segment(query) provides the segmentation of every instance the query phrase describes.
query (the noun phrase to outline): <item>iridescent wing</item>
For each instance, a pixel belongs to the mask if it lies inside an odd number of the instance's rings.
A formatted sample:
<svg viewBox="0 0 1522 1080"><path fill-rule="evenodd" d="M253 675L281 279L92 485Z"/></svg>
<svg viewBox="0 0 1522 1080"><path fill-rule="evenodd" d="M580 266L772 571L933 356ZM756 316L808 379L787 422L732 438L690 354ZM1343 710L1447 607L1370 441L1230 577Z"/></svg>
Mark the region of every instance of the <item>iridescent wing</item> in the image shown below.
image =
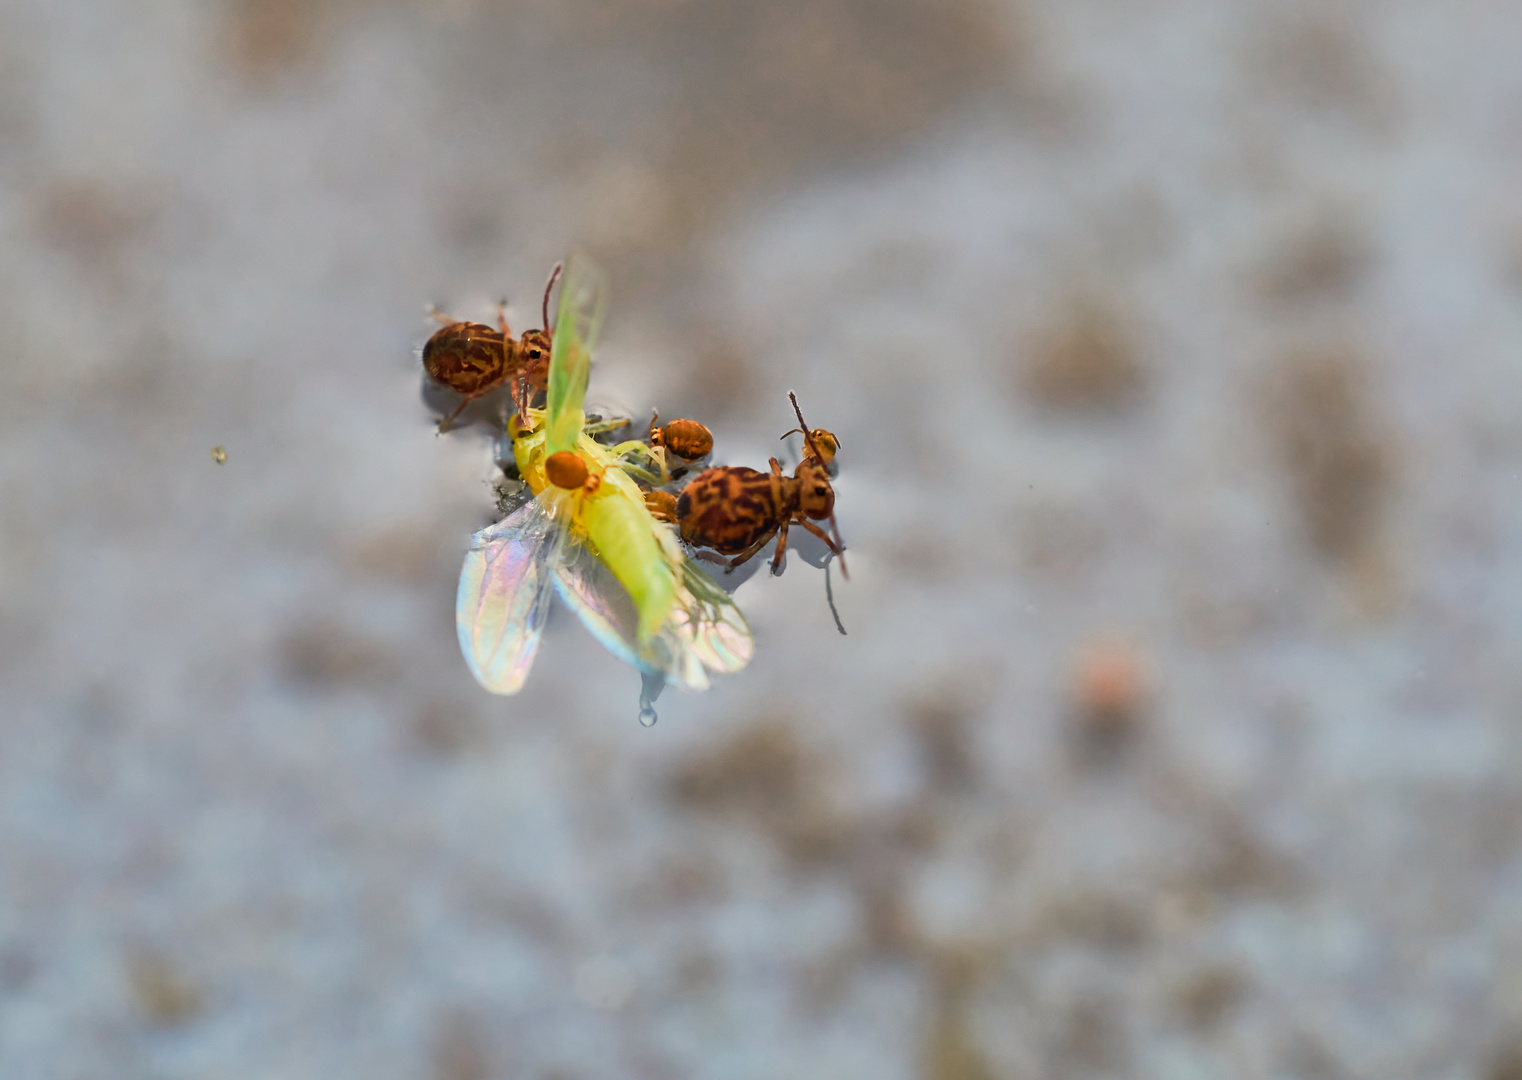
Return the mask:
<svg viewBox="0 0 1522 1080"><path fill-rule="evenodd" d="M584 421L582 408L589 377L591 355L605 312L608 292L606 275L596 263L580 253L569 257L561 284L556 322L553 334L546 403L546 454L575 449Z"/></svg>
<svg viewBox="0 0 1522 1080"><path fill-rule="evenodd" d="M689 644L707 669L721 673L735 672L746 666L753 656L754 644L752 633L742 613L731 597L700 568L692 557L684 555L677 601L672 620L678 624L677 631Z"/></svg>
<svg viewBox="0 0 1522 1080"><path fill-rule="evenodd" d="M682 689L701 690L708 686L707 670L726 674L744 668L754 651L751 632L735 603L689 559L685 560L672 617L644 644L637 639L638 615L632 600L610 571L583 549L557 567L555 589L592 635L614 655L647 674L657 675Z"/></svg>
<svg viewBox="0 0 1522 1080"><path fill-rule="evenodd" d="M506 519L475 534L465 558L457 593L457 630L464 659L478 682L492 693L513 694L520 690L532 665L549 609L554 566L561 560L567 531L538 499L525 504Z"/></svg>
<svg viewBox="0 0 1522 1080"><path fill-rule="evenodd" d="M708 680L699 656L685 645L669 622L642 644L638 639L639 612L628 592L609 569L580 547L559 565L555 574L555 589L592 635L616 657L646 673L660 676L683 689L700 690L708 688Z"/></svg>

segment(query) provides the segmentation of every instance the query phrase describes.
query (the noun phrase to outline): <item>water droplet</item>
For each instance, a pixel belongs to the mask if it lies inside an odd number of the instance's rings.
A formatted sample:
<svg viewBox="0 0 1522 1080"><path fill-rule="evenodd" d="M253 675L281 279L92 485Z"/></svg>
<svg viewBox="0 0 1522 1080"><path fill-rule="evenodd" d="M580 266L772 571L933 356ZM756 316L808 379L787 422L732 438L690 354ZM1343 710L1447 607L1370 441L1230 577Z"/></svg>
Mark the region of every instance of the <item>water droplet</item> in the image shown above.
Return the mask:
<svg viewBox="0 0 1522 1080"><path fill-rule="evenodd" d="M661 675L642 671L642 686L639 701L640 706L639 719L641 724L646 727L651 727L657 722L658 716L653 707L654 701L659 697L665 686L665 678Z"/></svg>

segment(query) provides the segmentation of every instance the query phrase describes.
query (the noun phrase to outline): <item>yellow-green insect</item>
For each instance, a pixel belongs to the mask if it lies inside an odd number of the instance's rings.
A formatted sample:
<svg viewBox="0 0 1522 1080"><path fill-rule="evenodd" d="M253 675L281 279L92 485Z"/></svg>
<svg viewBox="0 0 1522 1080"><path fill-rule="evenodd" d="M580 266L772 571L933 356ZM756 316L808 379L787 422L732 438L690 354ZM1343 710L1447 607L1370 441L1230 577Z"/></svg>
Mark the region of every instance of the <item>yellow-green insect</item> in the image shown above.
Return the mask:
<svg viewBox="0 0 1522 1080"><path fill-rule="evenodd" d="M533 662L553 588L606 648L650 677L692 690L707 687L707 671L732 672L747 664L754 648L750 630L735 604L684 552L672 528L653 519L630 472L645 473L651 450L637 441L609 447L595 441L583 409L591 352L605 311L605 276L589 259L572 257L563 278L552 348L545 409L528 409L527 427L510 422L513 457L534 497L502 521L474 535L462 569L457 599L457 627L464 657L479 682L494 693L511 694L520 689Z"/></svg>

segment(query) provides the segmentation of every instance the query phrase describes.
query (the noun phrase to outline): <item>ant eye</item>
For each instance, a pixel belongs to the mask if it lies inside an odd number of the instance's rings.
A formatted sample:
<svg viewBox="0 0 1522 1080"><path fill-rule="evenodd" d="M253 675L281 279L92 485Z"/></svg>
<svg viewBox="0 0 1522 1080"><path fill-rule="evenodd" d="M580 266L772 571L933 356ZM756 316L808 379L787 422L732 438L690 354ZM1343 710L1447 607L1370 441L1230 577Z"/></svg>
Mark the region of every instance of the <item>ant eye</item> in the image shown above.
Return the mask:
<svg viewBox="0 0 1522 1080"><path fill-rule="evenodd" d="M822 486L817 486L814 490L814 494L821 497L825 495L827 489Z"/></svg>

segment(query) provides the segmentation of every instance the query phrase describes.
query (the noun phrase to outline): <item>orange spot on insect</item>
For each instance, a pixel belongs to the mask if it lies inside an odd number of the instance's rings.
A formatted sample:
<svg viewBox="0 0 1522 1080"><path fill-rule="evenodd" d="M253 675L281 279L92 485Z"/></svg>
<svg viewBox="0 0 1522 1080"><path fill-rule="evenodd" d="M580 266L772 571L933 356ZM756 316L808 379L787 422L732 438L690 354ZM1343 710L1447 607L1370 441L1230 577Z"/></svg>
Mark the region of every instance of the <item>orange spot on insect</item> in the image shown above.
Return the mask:
<svg viewBox="0 0 1522 1080"><path fill-rule="evenodd" d="M573 451L560 451L548 456L544 463L545 474L551 484L566 490L574 490L588 484L590 479L587 467L584 461Z"/></svg>

